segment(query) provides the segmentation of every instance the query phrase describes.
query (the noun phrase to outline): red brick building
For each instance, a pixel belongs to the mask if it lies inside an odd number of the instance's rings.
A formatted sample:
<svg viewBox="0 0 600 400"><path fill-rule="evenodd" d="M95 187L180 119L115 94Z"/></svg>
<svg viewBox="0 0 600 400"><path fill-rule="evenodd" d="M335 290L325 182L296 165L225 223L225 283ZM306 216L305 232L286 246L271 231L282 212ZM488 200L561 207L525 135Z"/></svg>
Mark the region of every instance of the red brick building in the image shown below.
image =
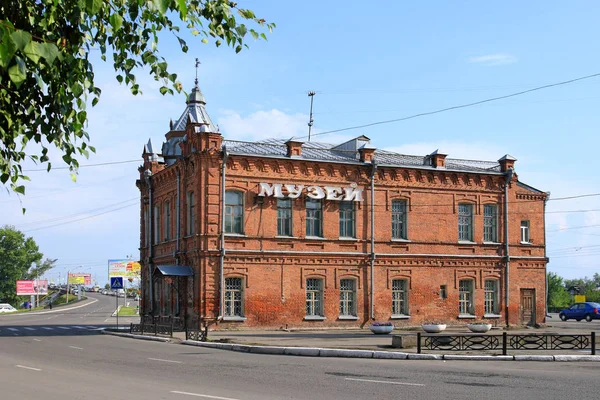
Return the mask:
<svg viewBox="0 0 600 400"><path fill-rule="evenodd" d="M452 324L484 320L501 325L508 319L511 326L544 322L546 290L545 222L544 217L547 194L521 182L513 170L515 159L507 155L494 162L452 159L436 151L426 156L403 155L375 148L364 135L335 146L292 139L245 142L227 140L210 121L200 89L195 87L188 99L186 110L176 122L172 122L160 155L156 153L150 141L144 148L144 164L140 169L141 211L142 313L157 315L173 315L201 320L218 328L271 327L362 326L372 320L391 321L396 325L418 325L427 320L442 320Z"/></svg>

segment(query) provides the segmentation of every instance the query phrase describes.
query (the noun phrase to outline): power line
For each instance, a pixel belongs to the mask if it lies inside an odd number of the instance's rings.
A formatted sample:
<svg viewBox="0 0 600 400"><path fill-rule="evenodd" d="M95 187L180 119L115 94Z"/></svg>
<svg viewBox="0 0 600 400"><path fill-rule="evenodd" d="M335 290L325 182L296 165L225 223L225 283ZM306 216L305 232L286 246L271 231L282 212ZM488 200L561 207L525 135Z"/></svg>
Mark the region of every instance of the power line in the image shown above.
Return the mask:
<svg viewBox="0 0 600 400"><path fill-rule="evenodd" d="M144 160L138 159L134 160L130 160L110 162L91 164L79 165L79 167L73 169L76 169L90 167L94 167L110 165L124 164L127 163L141 162ZM23 172L38 172L42 171L44 172L48 171L46 167L42 169L35 169L23 170ZM71 169L70 168L72 167L52 167L51 170Z"/></svg>
<svg viewBox="0 0 600 400"><path fill-rule="evenodd" d="M600 76L600 72L594 74L551 84L545 85L522 91L506 95L491 98L470 103L449 107L433 111L420 113L405 117L396 119L381 121L360 125L337 129L313 134L312 136L316 136L363 128L379 125L392 123L440 113L452 110L464 108L504 99L518 96L532 92L541 90L562 85L570 84L575 82L593 78ZM304 138L305 136L298 138Z"/></svg>

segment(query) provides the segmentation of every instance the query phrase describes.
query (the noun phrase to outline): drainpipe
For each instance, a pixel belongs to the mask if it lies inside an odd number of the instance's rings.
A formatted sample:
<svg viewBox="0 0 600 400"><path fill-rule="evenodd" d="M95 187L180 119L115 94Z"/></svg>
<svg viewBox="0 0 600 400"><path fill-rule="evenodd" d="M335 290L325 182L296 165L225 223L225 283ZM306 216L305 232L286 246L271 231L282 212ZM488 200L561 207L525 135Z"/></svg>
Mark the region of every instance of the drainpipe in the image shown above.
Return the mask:
<svg viewBox="0 0 600 400"><path fill-rule="evenodd" d="M546 260L547 256L546 241L546 207L548 199L549 195L550 197L550 192L546 192L546 196L544 199L544 212L543 216L544 228L544 233L543 238L544 242L544 257ZM547 264L545 264L545 284L546 282L545 288L546 298L545 317L549 317L548 306L549 296L548 289L549 285L548 284L548 279Z"/></svg>
<svg viewBox="0 0 600 400"><path fill-rule="evenodd" d="M180 264L179 256L180 248L180 200L181 202L180 193L180 171L181 170L177 169L177 190L176 215L176 237L177 241L176 246L176 254L175 252L176 265Z"/></svg>
<svg viewBox="0 0 600 400"><path fill-rule="evenodd" d="M505 311L506 327L509 327L509 289L510 285L509 274L510 261L509 246L509 228L508 205L508 192L509 184L513 177L513 169L509 168L505 173L506 177L506 181L504 187L504 208L505 252Z"/></svg>
<svg viewBox="0 0 600 400"><path fill-rule="evenodd" d="M147 185L148 185L149 201L149 209L148 216L149 214L148 223L149 222L147 227L148 231L149 246L148 255L149 286L150 308L150 314L153 315L154 313L154 305L153 286L152 265L151 267L153 252L153 245L154 241L153 232L153 209L152 190L151 179L152 173L150 170L146 170L144 173Z"/></svg>
<svg viewBox="0 0 600 400"><path fill-rule="evenodd" d="M374 182L375 174L377 167L375 161L372 161L371 182L371 246L370 273L371 287L370 306L371 310L370 311L372 321L375 319L374 296L375 285L374 280L374 265L376 256L375 253L375 197Z"/></svg>
<svg viewBox="0 0 600 400"><path fill-rule="evenodd" d="M221 212L221 241L220 245L221 249L220 255L219 276L219 294L220 298L219 307L219 312L218 321L222 320L224 313L224 270L225 246L225 198L226 168L226 163L228 158L228 154L225 146L223 146L223 158L221 170L221 203L222 207Z"/></svg>

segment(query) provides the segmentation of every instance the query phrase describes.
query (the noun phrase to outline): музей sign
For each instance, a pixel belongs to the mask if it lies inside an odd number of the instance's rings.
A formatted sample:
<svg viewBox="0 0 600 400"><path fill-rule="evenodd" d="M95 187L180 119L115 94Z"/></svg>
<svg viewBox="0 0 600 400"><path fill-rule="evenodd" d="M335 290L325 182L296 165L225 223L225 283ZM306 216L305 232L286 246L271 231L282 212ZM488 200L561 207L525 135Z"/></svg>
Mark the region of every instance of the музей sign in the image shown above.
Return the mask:
<svg viewBox="0 0 600 400"><path fill-rule="evenodd" d="M290 198L294 199L299 197L305 190L307 197L315 199L322 199L342 201L352 201L363 202L363 188L327 186L322 187L318 186L309 186L290 184L279 184L259 183L259 191L258 196L264 197L269 196L280 198Z"/></svg>

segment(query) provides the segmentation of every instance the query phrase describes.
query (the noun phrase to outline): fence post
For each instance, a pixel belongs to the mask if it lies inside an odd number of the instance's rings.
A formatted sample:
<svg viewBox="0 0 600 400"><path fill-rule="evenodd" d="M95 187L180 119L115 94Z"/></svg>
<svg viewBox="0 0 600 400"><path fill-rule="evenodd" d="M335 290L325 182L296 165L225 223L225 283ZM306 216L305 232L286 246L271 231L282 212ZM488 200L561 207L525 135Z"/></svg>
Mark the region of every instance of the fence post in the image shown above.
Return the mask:
<svg viewBox="0 0 600 400"><path fill-rule="evenodd" d="M171 316L171 329L170 336L172 339L173 335L174 325L175 318Z"/></svg>
<svg viewBox="0 0 600 400"><path fill-rule="evenodd" d="M207 341L208 339L208 325L205 325L205 326L204 340L202 341Z"/></svg>
<svg viewBox="0 0 600 400"><path fill-rule="evenodd" d="M421 333L419 332L417 332L417 353L420 354L421 352Z"/></svg>
<svg viewBox="0 0 600 400"><path fill-rule="evenodd" d="M133 330L133 323L130 323L130 332L128 333L132 334Z"/></svg>
<svg viewBox="0 0 600 400"><path fill-rule="evenodd" d="M591 333L591 353L592 355L596 355L596 338L595 333L593 330Z"/></svg>
<svg viewBox="0 0 600 400"><path fill-rule="evenodd" d="M154 333L156 337L157 335L157 330L158 322L157 324L155 320L154 329Z"/></svg>
<svg viewBox="0 0 600 400"><path fill-rule="evenodd" d="M507 355L507 333L505 332L503 332L502 337L502 353L503 355Z"/></svg>

